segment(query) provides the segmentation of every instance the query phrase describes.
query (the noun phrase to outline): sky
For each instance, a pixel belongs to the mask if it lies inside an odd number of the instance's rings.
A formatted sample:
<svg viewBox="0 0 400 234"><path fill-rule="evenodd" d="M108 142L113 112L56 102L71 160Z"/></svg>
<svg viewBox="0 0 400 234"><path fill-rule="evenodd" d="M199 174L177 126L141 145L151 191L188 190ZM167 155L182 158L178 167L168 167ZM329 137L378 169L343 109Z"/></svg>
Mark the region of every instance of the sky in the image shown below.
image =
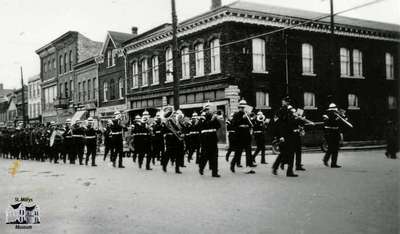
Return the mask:
<svg viewBox="0 0 400 234"><path fill-rule="evenodd" d="M0 0L0 27L2 32L0 39L1 50L0 63L0 83L4 84L5 88L20 88L20 69L22 65L25 80L40 72L39 58L35 51L69 30L78 31L92 40L104 42L107 30L125 32L129 33L132 26L138 27L140 33L159 25L171 21L170 0L45 0ZM391 23L400 24L400 0L385 0L376 4L344 14L351 17ZM329 0L245 0L255 2L315 11L325 13L329 13ZM180 21L208 11L211 5L211 0L176 0L178 19ZM334 10L339 11L370 1L371 0L334 0ZM222 0L223 5L234 2L234 0Z"/></svg>

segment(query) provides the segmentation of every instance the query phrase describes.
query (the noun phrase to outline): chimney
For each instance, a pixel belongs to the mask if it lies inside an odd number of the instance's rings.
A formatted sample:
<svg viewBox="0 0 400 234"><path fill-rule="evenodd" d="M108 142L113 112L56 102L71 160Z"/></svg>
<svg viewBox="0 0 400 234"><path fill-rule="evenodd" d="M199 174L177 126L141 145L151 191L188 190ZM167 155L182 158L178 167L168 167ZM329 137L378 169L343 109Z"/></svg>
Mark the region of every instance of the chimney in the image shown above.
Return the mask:
<svg viewBox="0 0 400 234"><path fill-rule="evenodd" d="M2 89L4 88L3 83L0 83L0 90L4 90Z"/></svg>
<svg viewBox="0 0 400 234"><path fill-rule="evenodd" d="M217 9L217 8L221 7L221 0L212 0L211 10Z"/></svg>
<svg viewBox="0 0 400 234"><path fill-rule="evenodd" d="M131 27L131 32L133 35L137 35L138 33L138 27Z"/></svg>

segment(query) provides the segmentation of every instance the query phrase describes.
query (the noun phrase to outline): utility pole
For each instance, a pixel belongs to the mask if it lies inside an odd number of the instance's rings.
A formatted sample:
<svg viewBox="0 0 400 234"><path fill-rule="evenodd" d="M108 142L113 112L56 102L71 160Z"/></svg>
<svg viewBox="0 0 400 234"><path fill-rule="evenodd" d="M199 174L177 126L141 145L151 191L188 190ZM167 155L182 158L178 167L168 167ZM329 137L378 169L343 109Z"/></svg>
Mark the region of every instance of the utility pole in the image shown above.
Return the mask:
<svg viewBox="0 0 400 234"><path fill-rule="evenodd" d="M337 79L336 75L337 73L335 67L336 48L335 43L335 39L334 20L334 7L333 0L330 0L330 50L329 65L330 75L330 79L331 79L329 83L330 87L328 93L328 95L332 95L336 90L336 79ZM334 100L326 100L330 102Z"/></svg>
<svg viewBox="0 0 400 234"><path fill-rule="evenodd" d="M172 14L172 52L173 62L172 60L173 65L173 69L172 73L173 77L173 93L174 109L177 110L180 108L179 99L179 79L177 75L177 63L179 55L178 47L177 32L177 20L176 9L175 0L171 0Z"/></svg>
<svg viewBox="0 0 400 234"><path fill-rule="evenodd" d="M26 126L25 109L25 105L24 100L25 102L24 86L23 75L23 70L21 65L20 69L21 77L21 83L22 89L21 87L22 95L22 118L24 128Z"/></svg>

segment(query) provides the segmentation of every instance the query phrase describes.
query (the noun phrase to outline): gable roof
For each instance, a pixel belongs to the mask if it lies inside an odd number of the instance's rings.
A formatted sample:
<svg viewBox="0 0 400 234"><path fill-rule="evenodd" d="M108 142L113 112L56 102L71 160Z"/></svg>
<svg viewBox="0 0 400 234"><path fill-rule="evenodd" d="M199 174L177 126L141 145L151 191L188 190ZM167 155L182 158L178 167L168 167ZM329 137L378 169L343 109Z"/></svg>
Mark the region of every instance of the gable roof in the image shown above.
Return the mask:
<svg viewBox="0 0 400 234"><path fill-rule="evenodd" d="M297 18L302 19L313 19L322 16L327 13L317 12L279 6L266 4L256 3L245 1L236 1L226 6L227 8L243 10L248 11L259 12L271 14L279 16L288 16ZM334 21L335 19L335 24L338 24L354 26L379 30L392 31L400 31L400 25L393 24L374 21L354 18L336 15ZM326 22L330 22L330 17L319 20L319 21Z"/></svg>
<svg viewBox="0 0 400 234"><path fill-rule="evenodd" d="M106 39L105 40L101 48L100 53L100 54L104 54L107 47L110 41L112 42L115 48L121 48L123 42L131 39L135 37L136 37L136 35L127 33L112 31L107 31Z"/></svg>

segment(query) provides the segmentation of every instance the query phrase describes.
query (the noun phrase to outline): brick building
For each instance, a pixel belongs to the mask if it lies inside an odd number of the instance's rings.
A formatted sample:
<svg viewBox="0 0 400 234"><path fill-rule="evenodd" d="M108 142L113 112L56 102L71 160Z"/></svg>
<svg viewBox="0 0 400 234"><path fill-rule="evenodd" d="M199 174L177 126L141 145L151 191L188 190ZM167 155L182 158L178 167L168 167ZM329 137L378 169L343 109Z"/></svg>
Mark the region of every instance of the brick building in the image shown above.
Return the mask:
<svg viewBox="0 0 400 234"><path fill-rule="evenodd" d="M125 61L125 54L121 43L135 37L137 33L137 28L132 27L132 33L126 33L111 31L107 32L106 38L103 44L101 51L96 59L96 63L98 63L98 81L99 101L97 111L98 114L103 120L111 117L116 110L121 111L126 110L125 94L126 94L125 84L126 78L125 72L126 66Z"/></svg>
<svg viewBox="0 0 400 234"><path fill-rule="evenodd" d="M36 75L29 78L28 79L28 111L27 116L28 114L28 121L31 123L35 123L33 122L40 123L41 121L41 110L42 112L41 103L41 84L40 75Z"/></svg>
<svg viewBox="0 0 400 234"><path fill-rule="evenodd" d="M97 65L95 62L95 57L91 57L83 61L74 65L75 74L76 90L73 95L74 95L74 102L79 110L87 112L91 116L96 116L96 108L98 105L98 84Z"/></svg>
<svg viewBox="0 0 400 234"><path fill-rule="evenodd" d="M75 112L75 108L73 104L75 104L74 95L76 89L74 65L98 54L101 47L101 43L90 40L78 32L74 31L69 31L36 51L40 58L41 62L41 75L42 86L43 120L44 122L55 121L61 121L71 117Z"/></svg>
<svg viewBox="0 0 400 234"><path fill-rule="evenodd" d="M367 139L380 138L382 134L382 126L388 118L397 119L398 102L399 46L400 39L399 26L339 16L335 16L335 36L331 42L329 18L309 23L277 33L265 34L265 33L314 18L325 14L240 1L221 7L217 1L213 1L213 6L210 11L180 23L178 27L178 43L181 56L177 61L178 73L180 80L180 106L188 115L209 101L228 114L237 109L238 102L242 97L257 110L261 110L270 118L279 107L281 98L288 93L292 96L298 107L303 108L310 119L320 122L329 102L333 101L346 110L350 119L357 127L346 135L347 139ZM172 75L168 71L172 70L171 25L163 25L124 42L124 47L127 54L127 104L132 113L136 113L148 108L157 107L172 103ZM333 72L330 68L330 52L333 56ZM235 43L231 42L255 36L264 35Z"/></svg>

